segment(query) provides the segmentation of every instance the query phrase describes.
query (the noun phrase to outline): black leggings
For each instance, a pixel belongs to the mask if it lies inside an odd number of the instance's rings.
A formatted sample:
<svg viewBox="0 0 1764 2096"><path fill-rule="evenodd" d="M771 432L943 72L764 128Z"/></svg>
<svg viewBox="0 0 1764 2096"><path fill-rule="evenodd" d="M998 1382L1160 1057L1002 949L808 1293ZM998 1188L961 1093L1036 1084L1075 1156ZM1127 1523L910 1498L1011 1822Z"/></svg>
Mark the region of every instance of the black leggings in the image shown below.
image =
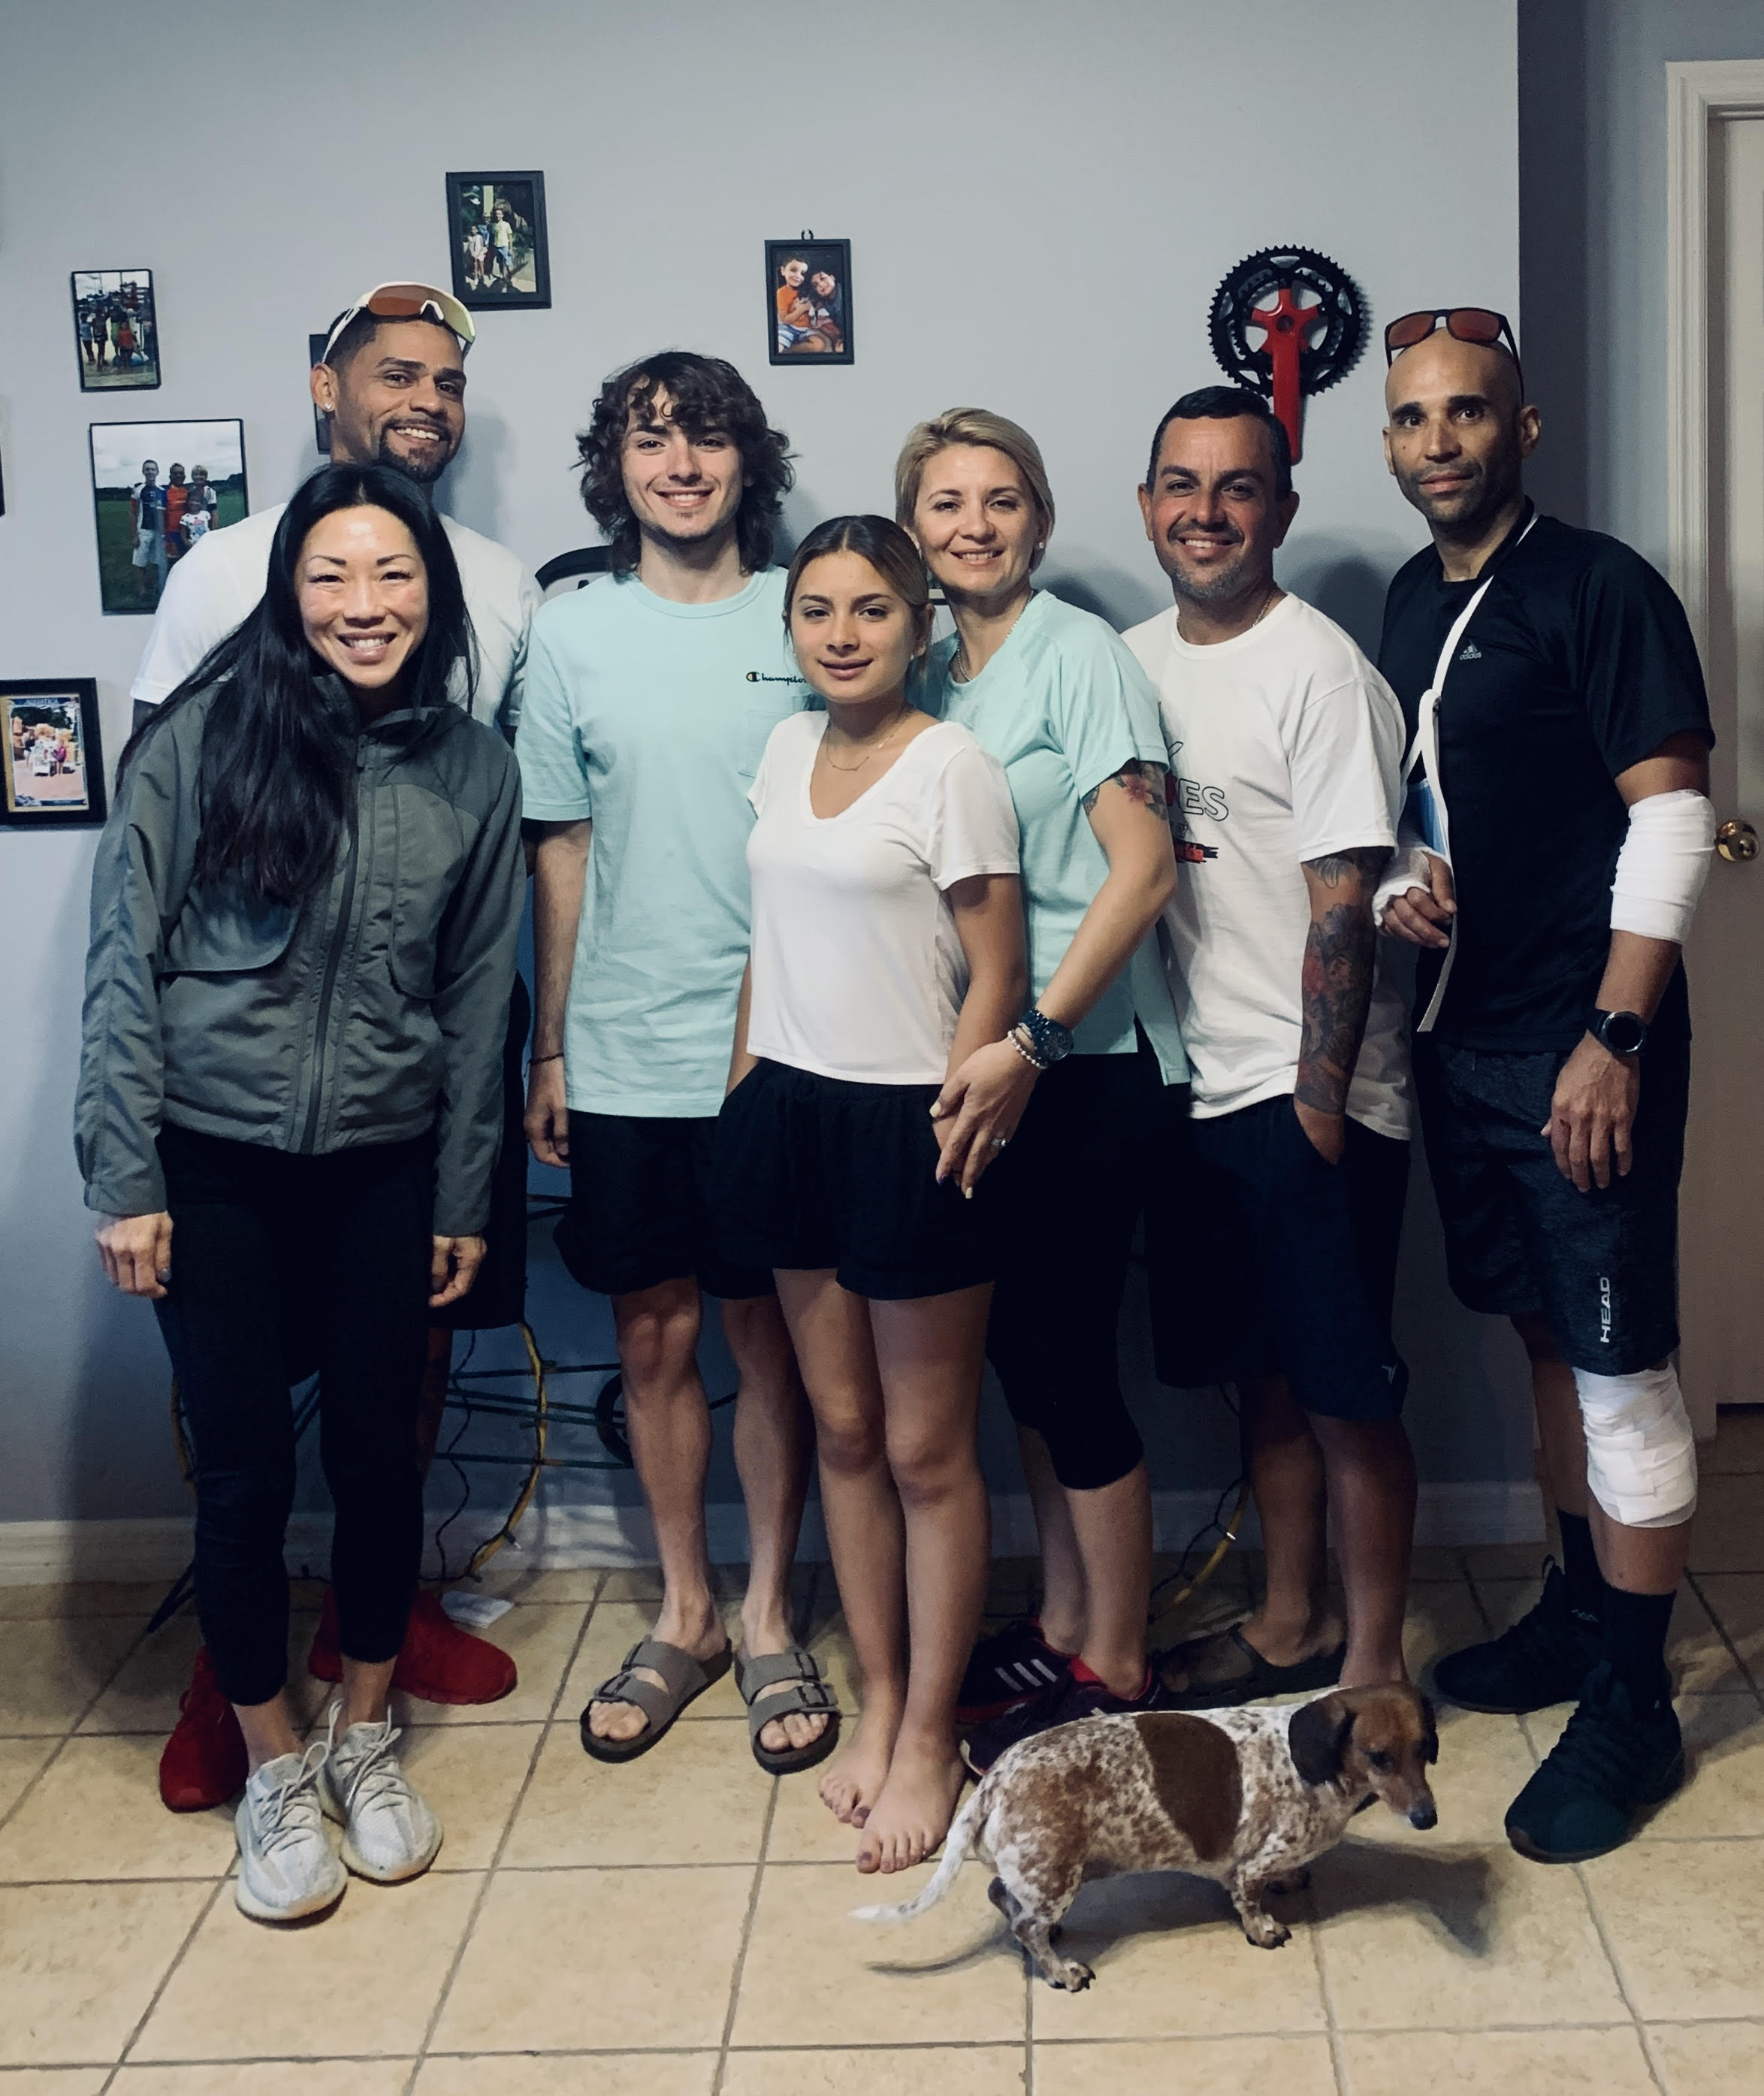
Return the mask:
<svg viewBox="0 0 1764 2096"><path fill-rule="evenodd" d="M1143 1443L1121 1395L1117 1329L1129 1254L1165 1116L1185 1094L1164 1085L1157 1059L1142 1033L1137 1054L1073 1055L1041 1076L1014 1139L987 1175L988 1196L998 1236L999 1270L989 1323L987 1351L1015 1422L1044 1436L1058 1481L1069 1489L1099 1489L1129 1475L1143 1459Z"/></svg>
<svg viewBox="0 0 1764 2096"><path fill-rule="evenodd" d="M336 1509L331 1565L343 1653L366 1662L393 1659L403 1641L420 1567L423 1517L416 1430L428 1328L434 1154L432 1138L311 1157L165 1128L158 1142L173 1225L171 1284L159 1309L194 1448L197 1500L194 1571L198 1613L222 1692L234 1704L264 1703L285 1686L290 1614L283 1541L296 1482L290 1385L314 1358L321 1373L321 1458Z"/></svg>

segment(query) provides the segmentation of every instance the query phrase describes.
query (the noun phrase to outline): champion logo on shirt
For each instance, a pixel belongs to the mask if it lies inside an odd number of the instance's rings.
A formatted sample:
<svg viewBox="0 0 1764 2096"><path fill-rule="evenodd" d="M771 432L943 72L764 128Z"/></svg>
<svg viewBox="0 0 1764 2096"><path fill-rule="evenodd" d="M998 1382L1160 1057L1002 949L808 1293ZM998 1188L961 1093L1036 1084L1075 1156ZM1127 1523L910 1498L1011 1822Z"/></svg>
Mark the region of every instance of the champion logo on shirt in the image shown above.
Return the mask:
<svg viewBox="0 0 1764 2096"><path fill-rule="evenodd" d="M1478 661L1482 659L1482 653L1473 641L1467 641L1455 659L1461 662Z"/></svg>
<svg viewBox="0 0 1764 2096"><path fill-rule="evenodd" d="M774 683L793 684L801 680L788 675L772 675L750 670L745 674L745 680L751 683Z"/></svg>

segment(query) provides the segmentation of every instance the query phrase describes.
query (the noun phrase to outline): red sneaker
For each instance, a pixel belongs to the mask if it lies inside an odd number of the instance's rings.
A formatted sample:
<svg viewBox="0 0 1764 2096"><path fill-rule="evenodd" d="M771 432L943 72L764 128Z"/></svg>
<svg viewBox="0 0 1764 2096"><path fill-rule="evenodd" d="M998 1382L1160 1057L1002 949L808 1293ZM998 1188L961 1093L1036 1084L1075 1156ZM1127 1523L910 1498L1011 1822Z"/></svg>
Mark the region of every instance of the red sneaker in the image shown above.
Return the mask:
<svg viewBox="0 0 1764 2096"><path fill-rule="evenodd" d="M517 1683L517 1673L514 1660L498 1646L460 1628L446 1615L438 1596L430 1590L418 1590L393 1676L393 1687L423 1701L449 1705L486 1705L509 1695ZM327 1586L320 1622L308 1657L308 1669L316 1678L336 1683L342 1678L342 1661L334 1592Z"/></svg>
<svg viewBox="0 0 1764 2096"><path fill-rule="evenodd" d="M243 1788L248 1771L247 1752L235 1713L220 1690L207 1648L202 1647L196 1654L190 1683L180 1699L181 1718L162 1752L159 1771L159 1793L167 1808L177 1813L204 1810L225 1803Z"/></svg>

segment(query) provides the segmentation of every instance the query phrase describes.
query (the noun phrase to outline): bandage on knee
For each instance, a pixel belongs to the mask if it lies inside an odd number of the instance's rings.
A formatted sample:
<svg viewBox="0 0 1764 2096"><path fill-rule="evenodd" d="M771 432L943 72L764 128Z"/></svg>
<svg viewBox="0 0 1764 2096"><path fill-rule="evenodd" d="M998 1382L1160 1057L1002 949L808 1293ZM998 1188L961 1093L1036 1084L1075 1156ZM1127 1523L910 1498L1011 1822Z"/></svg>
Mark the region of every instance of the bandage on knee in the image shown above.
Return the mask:
<svg viewBox="0 0 1764 2096"><path fill-rule="evenodd" d="M1675 1527L1692 1517L1696 1504L1697 1477L1694 1438L1674 1369L1670 1365L1624 1376L1607 1376L1574 1369L1587 1451L1588 1487L1609 1518L1622 1526L1641 1529Z"/></svg>

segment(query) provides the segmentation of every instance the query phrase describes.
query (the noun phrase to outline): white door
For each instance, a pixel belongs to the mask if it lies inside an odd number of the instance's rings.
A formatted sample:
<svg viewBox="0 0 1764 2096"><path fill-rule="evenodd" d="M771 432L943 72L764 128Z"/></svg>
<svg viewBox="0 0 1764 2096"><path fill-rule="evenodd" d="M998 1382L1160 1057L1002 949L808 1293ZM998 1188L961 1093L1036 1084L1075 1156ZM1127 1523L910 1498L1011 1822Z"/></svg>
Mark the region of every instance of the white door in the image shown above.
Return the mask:
<svg viewBox="0 0 1764 2096"><path fill-rule="evenodd" d="M1764 1233L1759 1223L1759 1187L1764 1171L1764 858L1742 855L1764 839L1764 112L1714 122L1709 141L1709 560L1706 664L1717 744L1710 790L1730 857L1717 857L1687 950L1694 1024L1693 1087L1681 1219L1682 1381L1699 1435L1712 1434L1718 1404L1764 1402Z"/></svg>

